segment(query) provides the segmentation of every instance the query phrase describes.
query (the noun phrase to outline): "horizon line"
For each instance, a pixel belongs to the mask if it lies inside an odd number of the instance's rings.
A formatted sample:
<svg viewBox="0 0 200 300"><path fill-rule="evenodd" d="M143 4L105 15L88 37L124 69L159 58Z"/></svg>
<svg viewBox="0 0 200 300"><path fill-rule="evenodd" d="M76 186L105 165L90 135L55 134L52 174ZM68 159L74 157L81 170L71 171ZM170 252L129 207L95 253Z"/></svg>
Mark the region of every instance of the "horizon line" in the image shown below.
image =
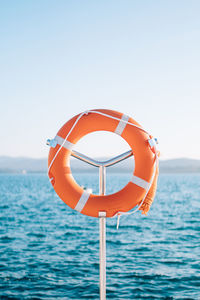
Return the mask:
<svg viewBox="0 0 200 300"><path fill-rule="evenodd" d="M44 159L48 159L48 157L38 157L24 156L20 156L4 155L0 155L0 158L4 157L7 158L11 158L15 159L13 158L20 159L34 159L39 160ZM159 160L164 161L171 160L175 160L179 159L178 160L182 159L191 160L200 160L200 158L186 157L181 157L165 158L159 157ZM94 156L93 158L99 159L104 158L106 157L100 156L102 157L98 156ZM106 156L107 159L107 157L111 158L108 156ZM71 158L75 159L74 157Z"/></svg>

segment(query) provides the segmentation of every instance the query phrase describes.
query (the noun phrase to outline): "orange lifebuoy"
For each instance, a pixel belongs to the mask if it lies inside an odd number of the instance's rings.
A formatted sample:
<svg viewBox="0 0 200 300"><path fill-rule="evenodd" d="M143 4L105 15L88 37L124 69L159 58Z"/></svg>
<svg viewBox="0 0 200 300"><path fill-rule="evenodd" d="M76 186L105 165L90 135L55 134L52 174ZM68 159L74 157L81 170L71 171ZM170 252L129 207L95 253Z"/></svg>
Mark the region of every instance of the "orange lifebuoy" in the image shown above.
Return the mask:
<svg viewBox="0 0 200 300"><path fill-rule="evenodd" d="M150 135L133 119L116 111L101 109L96 110L77 115L64 124L64 125L58 132L54 140L56 144L50 148L48 160L49 172L49 177L54 188L59 197L70 207L86 215L94 217L98 217L101 211L106 212L106 217L112 217L119 212L126 212L140 204L145 196L145 199L140 208L145 213L148 211L155 195L158 172L158 165L155 170L155 162L156 158L154 145L149 144ZM117 133L128 143L132 150L135 161L135 167L131 181L121 190L113 194L107 195L98 195L90 194L77 184L71 174L70 165L70 157L73 146L77 143L80 138L95 131L107 131Z"/></svg>

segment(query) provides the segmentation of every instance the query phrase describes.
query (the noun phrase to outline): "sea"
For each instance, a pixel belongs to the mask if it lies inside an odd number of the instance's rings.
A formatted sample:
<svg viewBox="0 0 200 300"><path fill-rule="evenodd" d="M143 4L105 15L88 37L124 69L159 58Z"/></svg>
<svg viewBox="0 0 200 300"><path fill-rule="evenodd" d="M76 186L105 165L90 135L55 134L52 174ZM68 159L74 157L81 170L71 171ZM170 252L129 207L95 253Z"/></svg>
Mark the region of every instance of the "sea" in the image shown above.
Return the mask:
<svg viewBox="0 0 200 300"><path fill-rule="evenodd" d="M0 299L99 299L99 219L85 216L69 208L56 194L48 179L47 174L0 174ZM200 299L200 174L160 174L158 182L158 187L155 199L148 216L141 215L140 211L132 215L121 217L119 229L116 229L116 218L106 219L107 260L106 258L107 286L106 291L108 299ZM112 193L122 188L129 180L129 174L115 174L107 173L107 193ZM93 193L98 193L98 174L87 174L74 174L76 181L81 185L93 189Z"/></svg>

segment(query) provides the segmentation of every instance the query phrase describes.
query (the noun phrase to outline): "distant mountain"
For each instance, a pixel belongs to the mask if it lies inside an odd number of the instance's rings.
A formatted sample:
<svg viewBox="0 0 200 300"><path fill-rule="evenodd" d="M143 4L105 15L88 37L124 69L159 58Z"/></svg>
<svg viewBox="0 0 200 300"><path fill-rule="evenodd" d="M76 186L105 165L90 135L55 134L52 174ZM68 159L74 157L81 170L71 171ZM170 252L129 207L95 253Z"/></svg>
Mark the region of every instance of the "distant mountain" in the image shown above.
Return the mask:
<svg viewBox="0 0 200 300"><path fill-rule="evenodd" d="M47 168L47 160L42 158L43 159L38 159L23 157L14 157L4 156L0 156L0 173L11 173L22 173L23 171L32 172L45 172L45 171Z"/></svg>
<svg viewBox="0 0 200 300"><path fill-rule="evenodd" d="M179 159L161 160L160 163L160 171L163 173L188 173L186 172L196 173L200 172L200 160L195 159L183 158L177 158Z"/></svg>
<svg viewBox="0 0 200 300"><path fill-rule="evenodd" d="M0 156L0 173L30 173L47 172L47 159L42 158L38 159L23 157L16 157ZM178 158L180 159L160 160L160 173L200 173L200 160L191 159L183 158ZM123 161L116 165L109 168L110 172L123 172L132 171L134 167L134 162L133 158L130 158L124 161ZM96 168L89 165L79 160L72 158L71 163L72 172L94 172ZM105 159L100 160L106 160Z"/></svg>

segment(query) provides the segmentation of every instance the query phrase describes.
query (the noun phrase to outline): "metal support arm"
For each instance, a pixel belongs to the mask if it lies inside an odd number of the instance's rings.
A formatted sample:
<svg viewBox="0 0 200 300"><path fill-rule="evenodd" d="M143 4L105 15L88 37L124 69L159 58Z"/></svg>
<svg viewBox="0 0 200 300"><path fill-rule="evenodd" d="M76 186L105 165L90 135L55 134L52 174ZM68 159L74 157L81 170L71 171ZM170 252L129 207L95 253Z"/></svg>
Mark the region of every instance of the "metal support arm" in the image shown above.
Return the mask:
<svg viewBox="0 0 200 300"><path fill-rule="evenodd" d="M87 156L81 153L74 150L73 150L71 155L76 158L87 163L96 167L109 167L122 161L132 156L133 155L132 150L130 150L115 157L111 159L104 161L98 161Z"/></svg>

